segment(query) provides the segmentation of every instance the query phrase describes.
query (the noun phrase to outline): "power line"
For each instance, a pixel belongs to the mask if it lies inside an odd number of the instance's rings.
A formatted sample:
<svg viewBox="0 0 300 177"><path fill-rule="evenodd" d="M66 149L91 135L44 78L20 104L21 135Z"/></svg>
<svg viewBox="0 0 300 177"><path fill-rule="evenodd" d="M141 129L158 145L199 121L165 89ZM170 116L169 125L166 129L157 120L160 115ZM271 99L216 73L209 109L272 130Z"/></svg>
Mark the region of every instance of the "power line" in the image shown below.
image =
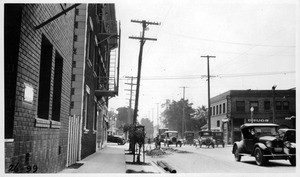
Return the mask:
<svg viewBox="0 0 300 177"><path fill-rule="evenodd" d="M282 71L278 72L266 72L250 73L246 73L228 74L220 74L212 76L209 77L213 78L212 77L218 78L233 77L248 77L257 76L274 75L278 75L282 74L286 75L287 74L292 74L296 72L294 71ZM154 76L142 77L141 80L168 80L185 79L200 79L207 78L207 75L184 75L182 76ZM125 80L125 78L120 78L121 80Z"/></svg>
<svg viewBox="0 0 300 177"><path fill-rule="evenodd" d="M233 42L225 41L209 39L203 38L192 36L185 35L181 34L177 34L168 32L169 33L165 33L169 35L173 35L189 38L197 40L200 40L212 42L224 43L236 45L254 46L257 47L257 46L262 47L288 47L293 48L296 46L294 45L272 45L256 44L249 43Z"/></svg>

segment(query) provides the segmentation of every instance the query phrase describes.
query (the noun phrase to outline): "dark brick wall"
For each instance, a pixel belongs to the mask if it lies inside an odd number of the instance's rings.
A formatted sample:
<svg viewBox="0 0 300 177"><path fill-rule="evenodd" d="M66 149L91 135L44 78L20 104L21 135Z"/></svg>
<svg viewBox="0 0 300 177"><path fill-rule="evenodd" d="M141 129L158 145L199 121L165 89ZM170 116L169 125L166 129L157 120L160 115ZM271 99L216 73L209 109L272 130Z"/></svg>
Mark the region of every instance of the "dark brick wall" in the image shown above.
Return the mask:
<svg viewBox="0 0 300 177"><path fill-rule="evenodd" d="M37 165L38 169L37 172L47 172L45 173L58 172L66 166L68 133L68 122L70 99L71 71L73 43L74 15L74 10L69 11L66 15L63 15L40 29L36 30L35 27L50 18L57 14L62 10L59 4L28 4L23 6L20 39L17 76L15 110L13 134L14 142L5 144L5 163L6 161L5 171L8 172L8 165L19 163L18 172L26 172L26 166L30 166ZM53 46L53 53L51 81L49 116L45 123L47 127L36 127L37 113L40 60L42 34L46 37ZM63 57L63 65L62 88L61 101L60 128L51 128L50 123L52 115L52 105L54 77L54 65L55 50ZM24 102L24 83L31 85L34 90L34 97L32 103Z"/></svg>
<svg viewBox="0 0 300 177"><path fill-rule="evenodd" d="M85 127L89 130L87 133L83 133L82 138L82 146L81 157L82 159L95 152L96 150L96 132L93 131L93 128L95 112L94 108L96 103L95 100L95 91L97 88L97 74L94 70L94 65L95 55L92 54L93 57L91 59L88 55L86 59L85 76L85 85L87 85L90 89L90 94L88 102L88 104L87 123L88 127ZM89 5L88 7L88 11L89 17L87 23L87 30L92 33L91 44L91 48L90 52L94 53L95 47L96 46L95 35L96 35L100 32L98 28L99 24L97 21L96 16L96 10L94 5ZM92 28L90 24L94 24L92 26ZM89 21L92 20L91 22Z"/></svg>

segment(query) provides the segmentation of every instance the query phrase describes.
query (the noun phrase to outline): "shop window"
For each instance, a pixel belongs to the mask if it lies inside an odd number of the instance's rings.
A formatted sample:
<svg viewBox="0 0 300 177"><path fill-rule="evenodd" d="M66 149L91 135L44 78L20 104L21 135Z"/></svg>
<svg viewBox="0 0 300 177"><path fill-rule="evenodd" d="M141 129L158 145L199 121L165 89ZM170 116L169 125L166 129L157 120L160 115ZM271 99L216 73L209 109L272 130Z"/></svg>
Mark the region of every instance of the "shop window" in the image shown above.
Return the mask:
<svg viewBox="0 0 300 177"><path fill-rule="evenodd" d="M245 112L245 101L236 101L236 111L239 112Z"/></svg>
<svg viewBox="0 0 300 177"><path fill-rule="evenodd" d="M53 47L49 41L44 35L42 38L41 55L40 64L39 83L38 102L38 107L37 114L38 118L47 119L48 119L49 111L50 91L51 81L51 77L52 57Z"/></svg>

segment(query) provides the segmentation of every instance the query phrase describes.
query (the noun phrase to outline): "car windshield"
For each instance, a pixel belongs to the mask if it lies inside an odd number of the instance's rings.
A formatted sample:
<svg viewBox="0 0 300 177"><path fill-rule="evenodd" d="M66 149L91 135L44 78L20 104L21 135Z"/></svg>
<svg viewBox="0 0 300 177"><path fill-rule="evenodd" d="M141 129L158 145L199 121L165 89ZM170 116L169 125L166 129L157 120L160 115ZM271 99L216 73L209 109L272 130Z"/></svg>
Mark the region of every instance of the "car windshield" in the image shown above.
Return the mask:
<svg viewBox="0 0 300 177"><path fill-rule="evenodd" d="M212 133L210 132L202 132L202 134L201 132L202 136L212 136Z"/></svg>
<svg viewBox="0 0 300 177"><path fill-rule="evenodd" d="M273 136L277 135L277 128L275 127L256 127L255 126L254 131L257 136Z"/></svg>
<svg viewBox="0 0 300 177"><path fill-rule="evenodd" d="M170 132L168 132L167 137L170 137L175 136L176 137L178 133Z"/></svg>

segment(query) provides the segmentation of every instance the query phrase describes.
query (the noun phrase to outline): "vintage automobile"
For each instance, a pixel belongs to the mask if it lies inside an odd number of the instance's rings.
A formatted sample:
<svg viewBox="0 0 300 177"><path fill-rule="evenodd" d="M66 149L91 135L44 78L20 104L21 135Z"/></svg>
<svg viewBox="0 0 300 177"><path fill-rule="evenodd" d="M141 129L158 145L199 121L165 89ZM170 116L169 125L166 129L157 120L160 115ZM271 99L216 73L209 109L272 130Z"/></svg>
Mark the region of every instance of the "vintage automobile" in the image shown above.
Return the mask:
<svg viewBox="0 0 300 177"><path fill-rule="evenodd" d="M107 140L108 142L117 143L119 145L123 145L127 142L126 141L122 136L114 135L109 135L107 136Z"/></svg>
<svg viewBox="0 0 300 177"><path fill-rule="evenodd" d="M294 129L283 128L285 129L280 129L278 130L279 136L283 141L288 141L292 143L296 143L296 130Z"/></svg>
<svg viewBox="0 0 300 177"><path fill-rule="evenodd" d="M241 126L242 140L234 143L233 146L232 152L234 155L236 161L241 161L241 157L246 155L255 157L256 165L262 166L267 164L268 160L273 159L284 159L290 161L291 165L296 166L296 148L289 141L285 141L279 137L278 129L279 125L275 124L267 123L248 123Z"/></svg>
<svg viewBox="0 0 300 177"><path fill-rule="evenodd" d="M169 128L160 128L159 130L159 134L160 142L163 143L165 138L165 136L164 132L169 130L167 129Z"/></svg>
<svg viewBox="0 0 300 177"><path fill-rule="evenodd" d="M165 131L163 134L165 135L164 144L165 147L167 144L168 148L170 144L175 144L177 148L178 144L181 148L182 144L183 144L182 139L179 139L178 134L178 132L176 131Z"/></svg>
<svg viewBox="0 0 300 177"><path fill-rule="evenodd" d="M194 139L194 132L192 131L185 131L184 133L184 137L183 144L185 145L186 144L193 145L194 141L193 143Z"/></svg>
<svg viewBox="0 0 300 177"><path fill-rule="evenodd" d="M199 136L198 140L199 142L199 146L202 147L202 145L206 145L208 147L212 146L214 149L216 141L215 140L213 137L213 135L212 131L206 130L208 131L201 131L199 132Z"/></svg>
<svg viewBox="0 0 300 177"><path fill-rule="evenodd" d="M225 145L224 138L223 133L224 132L219 131L215 131L217 132L213 132L213 139L215 139L215 144L218 148L219 145L222 145L224 149Z"/></svg>

